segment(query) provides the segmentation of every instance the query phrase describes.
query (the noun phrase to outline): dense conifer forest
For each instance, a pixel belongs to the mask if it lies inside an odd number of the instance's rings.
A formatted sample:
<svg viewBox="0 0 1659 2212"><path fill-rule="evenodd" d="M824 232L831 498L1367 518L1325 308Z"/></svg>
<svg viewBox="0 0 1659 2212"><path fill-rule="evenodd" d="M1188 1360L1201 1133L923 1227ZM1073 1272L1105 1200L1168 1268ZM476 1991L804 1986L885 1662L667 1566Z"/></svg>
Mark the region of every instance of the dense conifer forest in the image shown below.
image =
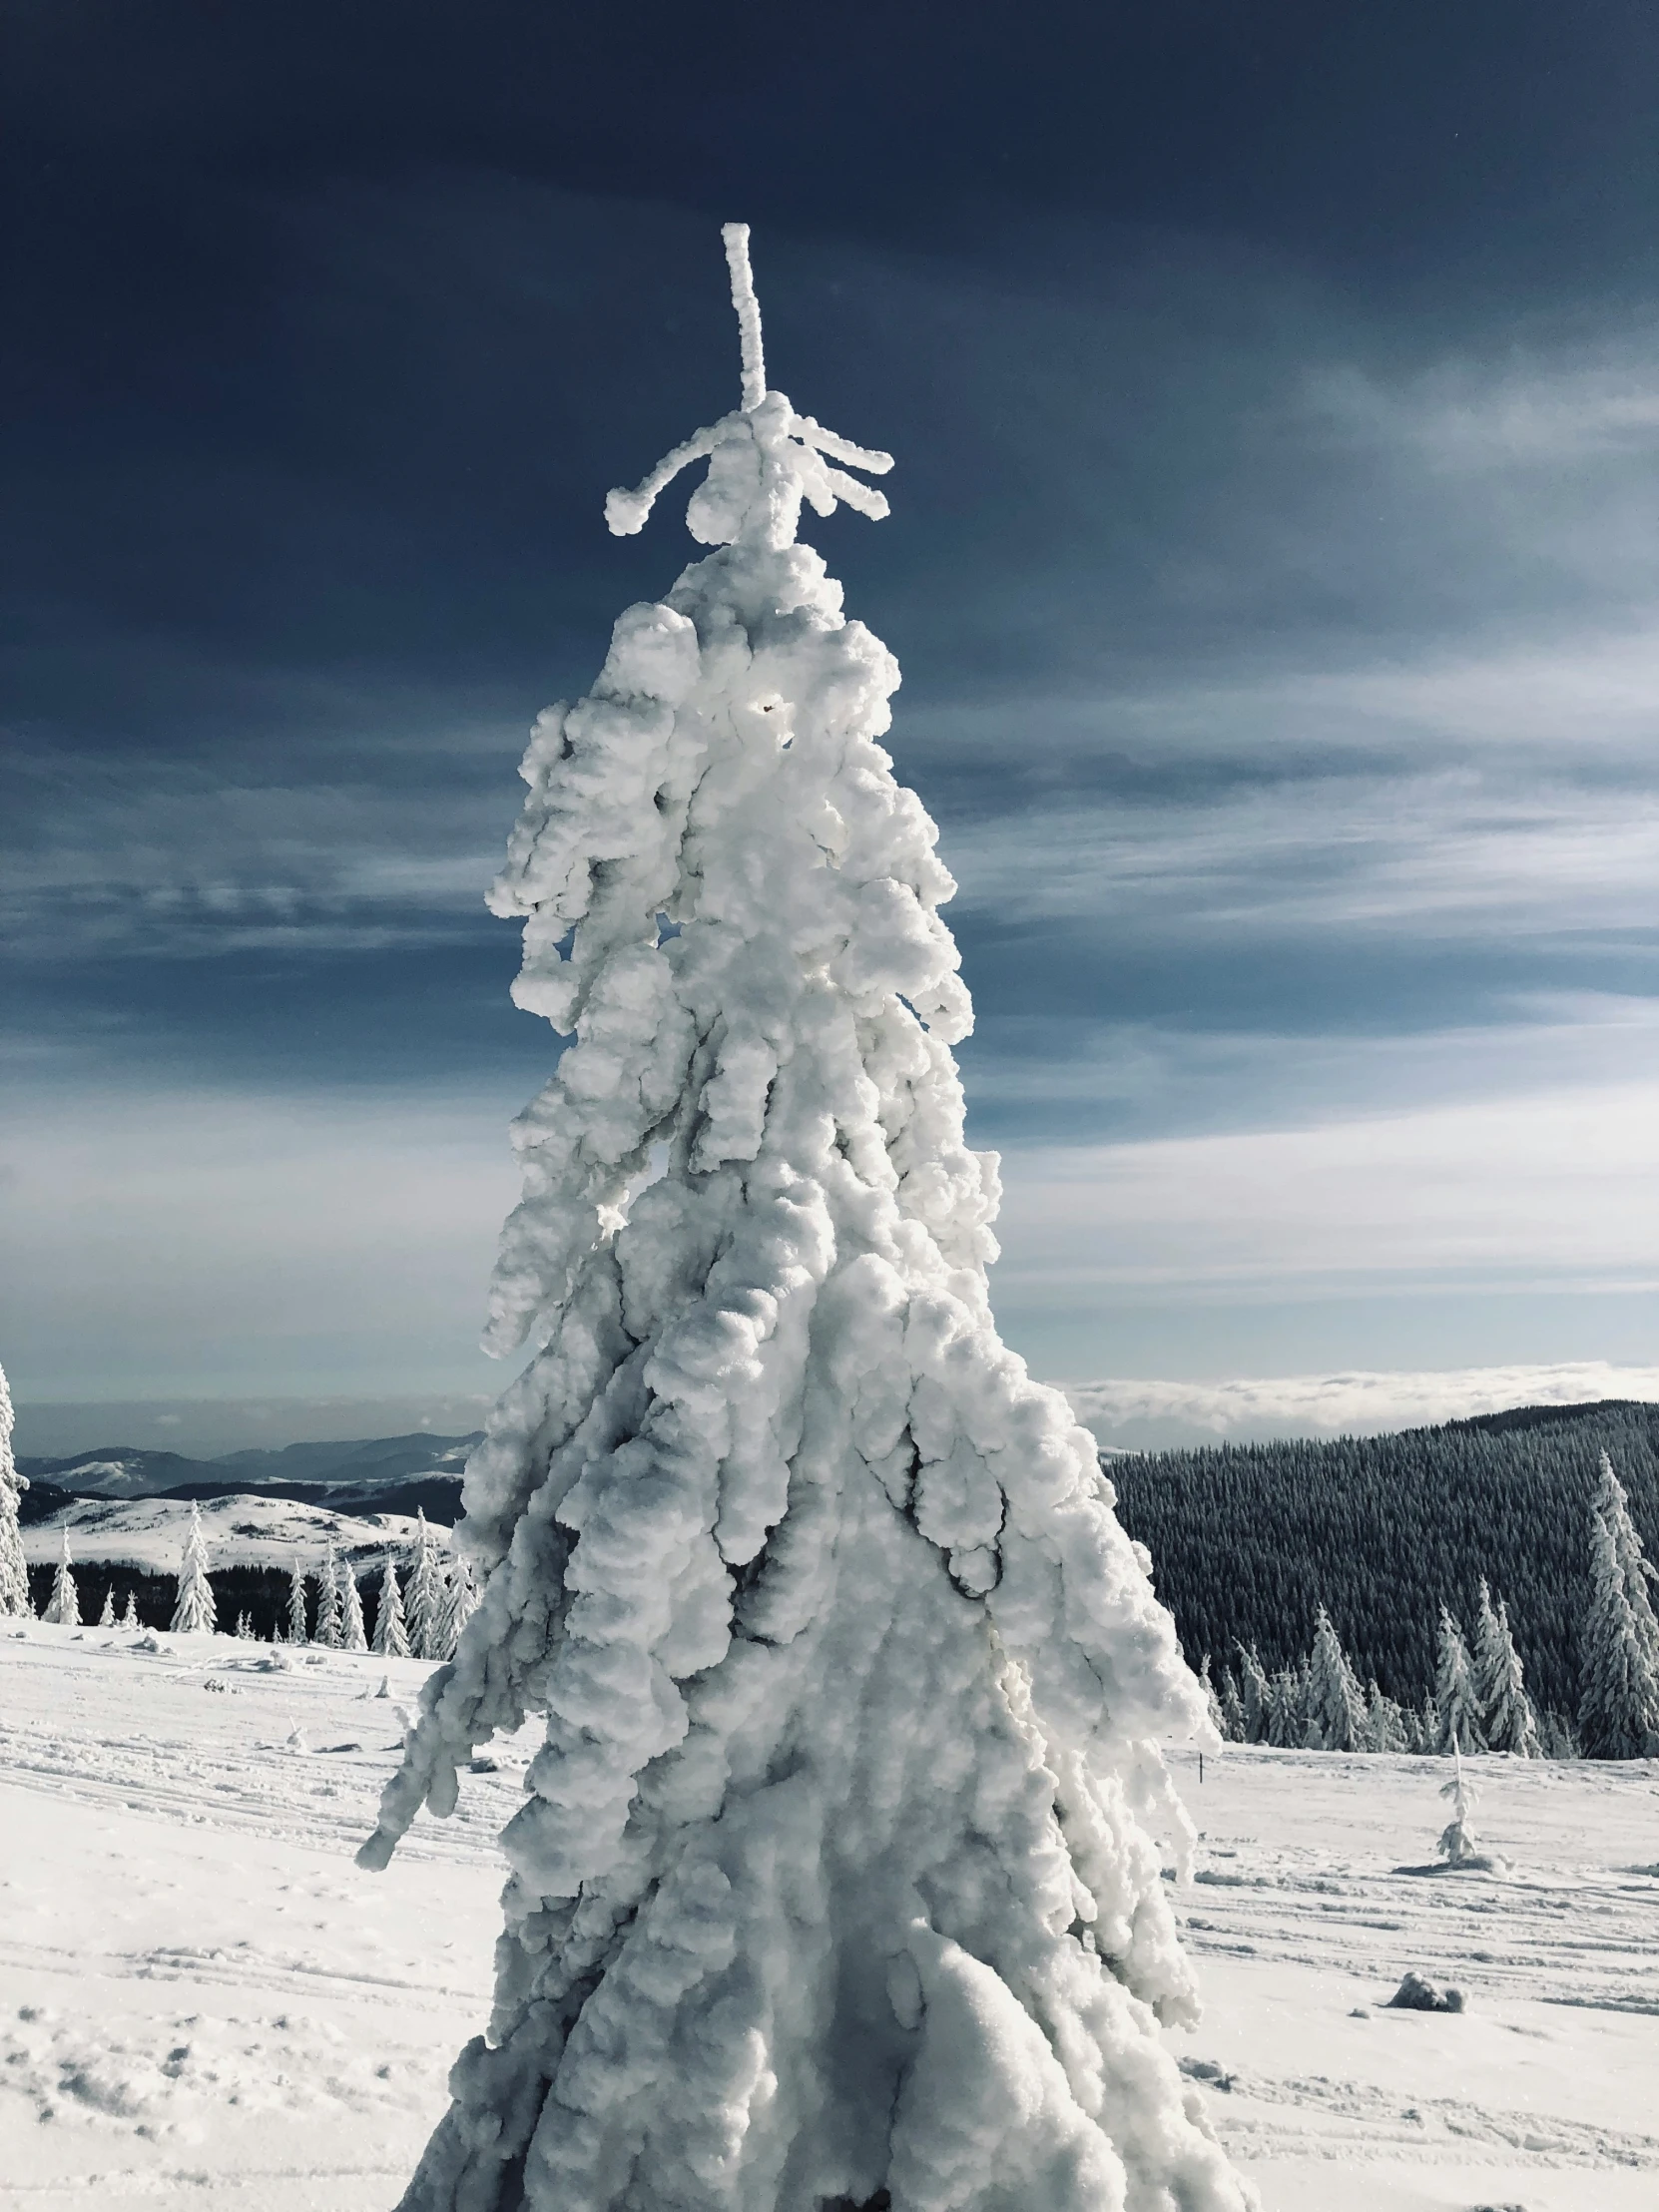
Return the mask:
<svg viewBox="0 0 1659 2212"><path fill-rule="evenodd" d="M1468 1627L1476 1610L1481 1576L1505 1602L1536 1706L1570 1715L1579 1696L1579 1632L1590 1598L1590 1521L1603 1449L1629 1491L1632 1514L1651 1558L1659 1549L1659 1405L1605 1402L1587 1407L1528 1408L1377 1437L1284 1441L1111 1457L1106 1463L1124 1525L1152 1552L1155 1580L1194 1666L1208 1653L1217 1668L1236 1657L1235 1642L1256 1646L1268 1671L1302 1663L1314 1641L1318 1607L1323 1601L1359 1675L1407 1705L1420 1705L1435 1680L1437 1614L1442 1602Z"/></svg>

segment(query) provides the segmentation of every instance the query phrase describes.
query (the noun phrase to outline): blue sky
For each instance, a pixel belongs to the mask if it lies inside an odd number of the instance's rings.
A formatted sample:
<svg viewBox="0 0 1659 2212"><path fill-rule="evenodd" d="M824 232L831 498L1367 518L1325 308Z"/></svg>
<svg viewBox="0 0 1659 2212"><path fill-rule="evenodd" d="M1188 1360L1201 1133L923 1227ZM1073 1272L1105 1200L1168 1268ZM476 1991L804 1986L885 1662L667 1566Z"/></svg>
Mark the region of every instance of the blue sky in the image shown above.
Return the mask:
<svg viewBox="0 0 1659 2212"><path fill-rule="evenodd" d="M1 1353L22 1401L320 1395L399 1400L492 1387L474 1340L497 1225L513 1194L504 1123L546 1074L550 1034L507 1002L515 933L483 913L533 713L590 682L618 610L664 589L695 550L670 503L637 541L604 534L602 495L733 400L738 369L717 223L751 221L772 375L803 407L897 456L887 524L839 516L810 531L905 671L891 748L940 824L978 1031L961 1054L974 1138L1005 1153L1003 1332L1046 1376L1189 1378L1650 1358L1659 1311L1659 799L1658 26L1616 5L1367 9L1023 8L845 12L829 34L767 10L646 11L574 34L544 8L257 7L185 30L112 7L61 6L14 25L2 116L13 204L6 391L5 738Z"/></svg>

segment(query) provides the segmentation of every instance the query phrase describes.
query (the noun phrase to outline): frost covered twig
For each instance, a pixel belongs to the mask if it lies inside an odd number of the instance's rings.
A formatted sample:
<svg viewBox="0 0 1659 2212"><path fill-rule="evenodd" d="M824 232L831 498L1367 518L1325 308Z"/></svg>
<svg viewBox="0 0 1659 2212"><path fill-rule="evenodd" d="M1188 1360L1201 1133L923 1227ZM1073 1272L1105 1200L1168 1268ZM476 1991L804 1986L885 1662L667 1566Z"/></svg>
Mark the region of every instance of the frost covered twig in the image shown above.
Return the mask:
<svg viewBox="0 0 1659 2212"><path fill-rule="evenodd" d="M618 488L608 493L604 513L613 535L634 535L642 529L658 496L683 469L706 457L711 463L708 479L691 500L687 521L695 538L708 545L753 542L777 549L794 542L803 499L822 517L832 513L837 501L875 520L890 511L883 495L825 462L824 455L876 475L893 466L891 454L858 446L794 411L787 397L766 387L760 310L750 270L747 225L729 224L723 229L742 345L742 406L671 450L633 490Z"/></svg>
<svg viewBox="0 0 1659 2212"><path fill-rule="evenodd" d="M722 234L730 272L733 304L739 320L742 355L742 402L745 412L758 408L767 391L759 302L754 286L749 254L750 229L747 224L730 223L723 226Z"/></svg>

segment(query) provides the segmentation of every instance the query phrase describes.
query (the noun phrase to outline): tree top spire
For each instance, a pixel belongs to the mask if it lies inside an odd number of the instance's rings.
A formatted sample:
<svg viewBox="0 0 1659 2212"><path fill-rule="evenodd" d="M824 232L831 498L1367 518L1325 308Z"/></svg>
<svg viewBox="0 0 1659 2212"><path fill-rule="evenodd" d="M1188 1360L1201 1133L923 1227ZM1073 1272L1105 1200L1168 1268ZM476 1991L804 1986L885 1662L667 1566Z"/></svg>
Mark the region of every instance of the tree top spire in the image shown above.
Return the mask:
<svg viewBox="0 0 1659 2212"><path fill-rule="evenodd" d="M743 543L777 551L795 542L803 499L825 517L840 502L875 520L889 512L884 495L830 463L838 461L873 474L885 474L893 465L891 454L855 445L795 410L786 395L767 387L759 303L749 262L749 226L735 223L722 227L742 347L742 403L740 409L699 430L665 456L633 490L615 488L606 496L605 517L613 535L634 535L642 529L657 497L686 466L707 457L710 470L688 505L687 526L699 542L711 545Z"/></svg>
<svg viewBox="0 0 1659 2212"><path fill-rule="evenodd" d="M742 354L742 406L747 413L758 407L767 392L760 311L752 275L749 254L750 227L746 224L730 223L723 226L722 235L730 271L733 303L739 319Z"/></svg>

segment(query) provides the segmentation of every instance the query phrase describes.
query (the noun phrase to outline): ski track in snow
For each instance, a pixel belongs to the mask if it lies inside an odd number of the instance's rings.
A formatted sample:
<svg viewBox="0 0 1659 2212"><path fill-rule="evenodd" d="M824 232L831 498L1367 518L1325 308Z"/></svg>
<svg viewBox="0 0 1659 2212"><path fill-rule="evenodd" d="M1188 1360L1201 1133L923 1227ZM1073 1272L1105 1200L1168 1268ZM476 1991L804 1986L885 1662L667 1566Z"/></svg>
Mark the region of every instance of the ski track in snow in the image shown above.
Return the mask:
<svg viewBox="0 0 1659 2212"><path fill-rule="evenodd" d="M339 1653L266 1673L257 1648L224 1637L162 1638L157 1653L110 1632L30 1626L0 1639L0 2206L83 2212L112 2201L201 2208L232 2192L254 2212L365 2212L394 2203L444 2102L447 2064L485 2017L502 1870L494 1838L517 1802L527 1739L505 1749L501 1772L467 1775L451 1821L421 1820L383 1876L352 1867L425 1667ZM1443 1761L1251 1751L1171 1759L1204 1838L1179 1912L1207 1991L1204 2025L1169 2037L1181 2057L1232 2079L1203 2089L1214 2125L1274 2212L1633 2211L1659 2205L1659 1765L1603 1768L1479 1761L1479 1837L1511 1864L1507 1875L1416 1874L1440 1825ZM1466 1992L1462 2015L1395 2012L1382 2007L1407 1967Z"/></svg>
<svg viewBox="0 0 1659 2212"><path fill-rule="evenodd" d="M1170 2038L1185 2057L1219 2066L1232 2088L1205 2091L1216 2131L1282 2212L1343 2205L1379 2212L1437 2207L1606 2212L1659 2205L1659 1764L1565 1766L1489 1758L1470 1762L1481 1847L1508 1862L1502 1873L1429 1871L1445 1761L1279 1752L1255 1748L1206 1759L1201 1787L1194 1754L1169 1755L1202 1834L1194 1882L1179 1904L1185 1939L1201 1965L1207 2012L1199 2029ZM1467 2009L1454 2015L1389 2010L1385 2001L1408 1968L1463 1991Z"/></svg>
<svg viewBox="0 0 1659 2212"><path fill-rule="evenodd" d="M394 2203L445 2100L445 2072L457 2048L485 2020L501 1871L494 1838L519 1799L516 1763L468 1778L454 1819L420 1824L408 1866L367 1878L350 1863L401 1746L398 1706L412 1708L427 1666L361 1655L293 1655L292 1671L262 1671L265 1650L227 1637L162 1637L155 1653L130 1637L33 1625L0 1636L0 2205L74 2209L131 2197L158 2206L208 2206L230 2191L257 2212L342 2212Z"/></svg>

